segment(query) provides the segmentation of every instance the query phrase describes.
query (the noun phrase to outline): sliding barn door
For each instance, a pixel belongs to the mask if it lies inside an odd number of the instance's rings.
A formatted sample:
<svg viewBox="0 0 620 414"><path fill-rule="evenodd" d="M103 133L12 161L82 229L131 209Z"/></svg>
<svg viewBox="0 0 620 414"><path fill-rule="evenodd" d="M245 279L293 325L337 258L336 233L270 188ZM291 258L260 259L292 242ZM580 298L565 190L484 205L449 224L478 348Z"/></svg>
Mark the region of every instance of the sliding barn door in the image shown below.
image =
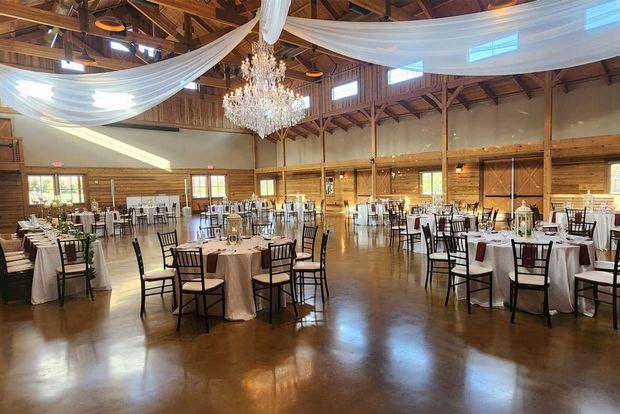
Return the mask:
<svg viewBox="0 0 620 414"><path fill-rule="evenodd" d="M521 201L525 200L528 205L535 204L542 208L543 194L543 161L540 157L532 159L517 159L485 161L483 165L483 207L497 208L504 213L510 213L521 205Z"/></svg>

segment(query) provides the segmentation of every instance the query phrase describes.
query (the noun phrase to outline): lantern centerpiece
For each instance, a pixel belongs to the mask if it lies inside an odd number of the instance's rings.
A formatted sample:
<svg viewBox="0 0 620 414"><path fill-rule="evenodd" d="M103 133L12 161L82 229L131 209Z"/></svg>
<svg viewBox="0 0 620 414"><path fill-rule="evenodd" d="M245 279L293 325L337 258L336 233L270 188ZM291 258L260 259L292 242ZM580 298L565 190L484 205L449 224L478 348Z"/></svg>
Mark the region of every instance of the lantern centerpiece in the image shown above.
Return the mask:
<svg viewBox="0 0 620 414"><path fill-rule="evenodd" d="M514 220L515 224L515 232L518 236L523 237L529 237L532 235L533 223L533 212L530 207L527 206L523 199L521 207L520 207L515 210L515 216Z"/></svg>
<svg viewBox="0 0 620 414"><path fill-rule="evenodd" d="M242 220L241 216L236 213L232 213L227 217L226 222L227 220L226 229L227 241L229 245L236 245L241 243L241 238Z"/></svg>

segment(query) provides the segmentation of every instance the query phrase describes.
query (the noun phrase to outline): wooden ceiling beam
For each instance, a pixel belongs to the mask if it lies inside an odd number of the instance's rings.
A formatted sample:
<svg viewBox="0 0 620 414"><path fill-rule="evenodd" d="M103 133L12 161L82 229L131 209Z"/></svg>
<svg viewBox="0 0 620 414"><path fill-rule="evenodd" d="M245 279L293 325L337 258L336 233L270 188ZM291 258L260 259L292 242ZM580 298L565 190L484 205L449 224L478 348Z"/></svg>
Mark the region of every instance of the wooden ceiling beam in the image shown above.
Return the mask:
<svg viewBox="0 0 620 414"><path fill-rule="evenodd" d="M431 6L428 4L427 0L417 0L417 3L427 19L431 19L435 18L435 14Z"/></svg>
<svg viewBox="0 0 620 414"><path fill-rule="evenodd" d="M386 107L383 112L386 114L396 122L398 123L400 120L398 115L392 110L388 107L386 105Z"/></svg>
<svg viewBox="0 0 620 414"><path fill-rule="evenodd" d="M528 99L531 99L532 95L527 86L523 80L520 76L521 75L514 75L511 77Z"/></svg>
<svg viewBox="0 0 620 414"><path fill-rule="evenodd" d="M607 85L611 85L612 81L611 77L607 64L605 60L603 60L599 62L599 66L600 66L603 73L603 77Z"/></svg>
<svg viewBox="0 0 620 414"><path fill-rule="evenodd" d="M350 2L367 10L381 17L385 16L386 8L384 2L375 0L351 0ZM400 20L404 21L411 20L415 20L414 16L401 8L397 7L391 6L389 11L390 13L389 17L393 20Z"/></svg>
<svg viewBox="0 0 620 414"><path fill-rule="evenodd" d="M432 107L440 113L442 112L442 104L439 100L439 99L435 97L431 92L427 94L420 97L432 106Z"/></svg>
<svg viewBox="0 0 620 414"><path fill-rule="evenodd" d="M332 117L329 122L330 123L341 129L346 132L348 131L348 126L345 125L341 122L336 119L337 118Z"/></svg>
<svg viewBox="0 0 620 414"><path fill-rule="evenodd" d="M563 79L567 73L568 72L568 68L564 68L564 69L557 71L553 72L555 73L553 80L554 87L555 86L560 86L561 90L565 93L568 93L568 89L566 85L563 81Z"/></svg>
<svg viewBox="0 0 620 414"><path fill-rule="evenodd" d="M363 123L354 118L352 115L345 113L339 115L348 121L352 124L360 128L361 129L363 129Z"/></svg>
<svg viewBox="0 0 620 414"><path fill-rule="evenodd" d="M480 82L479 84L478 82L478 87L482 90L486 97L490 100L497 106L499 102L498 99L493 92L487 85L482 82Z"/></svg>
<svg viewBox="0 0 620 414"><path fill-rule="evenodd" d="M421 118L420 111L418 111L410 104L406 101L402 100L404 101L398 101L399 106L400 105L410 113L419 119Z"/></svg>
<svg viewBox="0 0 620 414"><path fill-rule="evenodd" d="M177 31L177 27L175 25L159 12L145 6L141 3L139 3L133 0L128 0L129 4L144 17L154 25L160 29L169 36L170 36L176 39L176 41L182 42L185 40L184 36Z"/></svg>
<svg viewBox="0 0 620 414"><path fill-rule="evenodd" d="M45 10L9 2L5 0L0 0L0 16L5 16L42 25L57 27L66 30L81 33L80 25L77 17L66 16ZM158 48L179 53L183 53L187 51L187 47L179 43L164 39L146 35L138 32L127 32L125 36L115 35L110 32L100 29L91 22L88 35L119 41L139 43L146 46Z"/></svg>
<svg viewBox="0 0 620 414"><path fill-rule="evenodd" d="M309 126L308 125L307 123L300 123L302 124L298 124L298 126L304 129L310 133L311 135L318 136L319 134L319 132L318 132Z"/></svg>
<svg viewBox="0 0 620 414"><path fill-rule="evenodd" d="M339 14L333 7L328 0L320 0L321 4L334 19L335 20L339 20L340 16Z"/></svg>

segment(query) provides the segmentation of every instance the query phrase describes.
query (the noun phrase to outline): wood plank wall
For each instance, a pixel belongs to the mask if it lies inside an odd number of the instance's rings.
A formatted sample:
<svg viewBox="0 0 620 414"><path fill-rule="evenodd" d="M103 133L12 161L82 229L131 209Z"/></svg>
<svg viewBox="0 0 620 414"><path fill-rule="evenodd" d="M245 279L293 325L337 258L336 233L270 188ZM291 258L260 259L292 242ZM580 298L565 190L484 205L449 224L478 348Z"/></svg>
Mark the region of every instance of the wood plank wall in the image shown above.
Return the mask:
<svg viewBox="0 0 620 414"><path fill-rule="evenodd" d="M20 172L1 172L0 177L0 233L14 233L17 221L24 217L23 191Z"/></svg>

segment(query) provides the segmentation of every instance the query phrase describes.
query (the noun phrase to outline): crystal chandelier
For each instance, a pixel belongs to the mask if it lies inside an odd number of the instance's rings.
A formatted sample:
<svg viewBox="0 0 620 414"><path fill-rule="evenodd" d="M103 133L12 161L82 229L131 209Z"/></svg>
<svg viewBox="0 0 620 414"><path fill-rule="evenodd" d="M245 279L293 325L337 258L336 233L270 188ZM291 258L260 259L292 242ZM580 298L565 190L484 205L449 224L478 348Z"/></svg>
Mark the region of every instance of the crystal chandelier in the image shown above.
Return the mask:
<svg viewBox="0 0 620 414"><path fill-rule="evenodd" d="M255 131L262 138L278 130L292 126L301 121L305 117L304 103L302 98L283 86L281 82L284 78L286 67L281 60L278 65L273 54L273 47L262 40L252 43L252 51L253 55L250 60L246 58L242 63L241 68L242 77L247 81L246 85L223 97L224 115L236 125Z"/></svg>

